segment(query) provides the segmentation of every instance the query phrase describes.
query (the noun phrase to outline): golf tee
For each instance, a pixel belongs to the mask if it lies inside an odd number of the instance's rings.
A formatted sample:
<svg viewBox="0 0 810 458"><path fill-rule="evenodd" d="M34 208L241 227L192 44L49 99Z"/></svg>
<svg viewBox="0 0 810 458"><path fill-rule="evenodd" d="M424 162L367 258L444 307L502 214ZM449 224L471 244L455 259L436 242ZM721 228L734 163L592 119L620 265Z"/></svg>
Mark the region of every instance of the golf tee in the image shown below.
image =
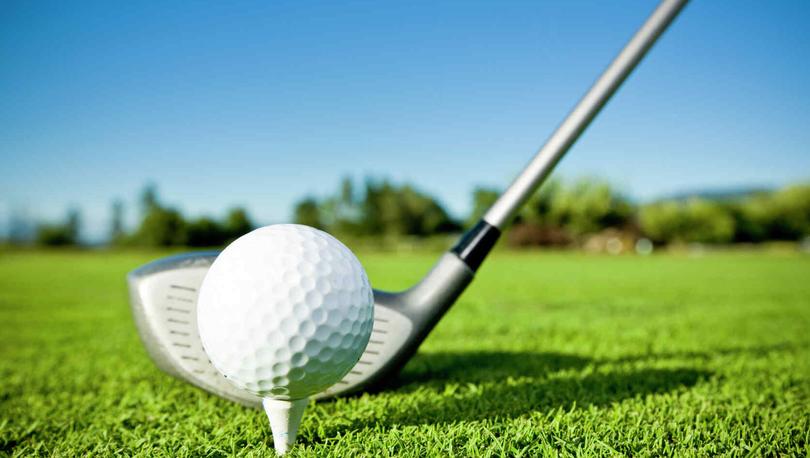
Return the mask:
<svg viewBox="0 0 810 458"><path fill-rule="evenodd" d="M309 398L289 401L269 398L264 398L262 402L265 411L269 420L274 442L274 447L278 455L283 455L287 452L288 448L294 444L303 413L308 403Z"/></svg>

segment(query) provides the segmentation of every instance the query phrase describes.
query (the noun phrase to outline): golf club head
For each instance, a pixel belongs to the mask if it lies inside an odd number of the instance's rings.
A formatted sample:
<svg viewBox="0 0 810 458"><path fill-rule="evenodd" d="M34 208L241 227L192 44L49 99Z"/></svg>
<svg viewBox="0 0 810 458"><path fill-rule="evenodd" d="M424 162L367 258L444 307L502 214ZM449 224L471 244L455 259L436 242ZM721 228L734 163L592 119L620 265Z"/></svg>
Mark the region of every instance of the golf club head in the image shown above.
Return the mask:
<svg viewBox="0 0 810 458"><path fill-rule="evenodd" d="M204 350L198 333L196 312L198 291L209 268L219 252L201 252L173 256L152 262L130 273L128 279L132 312L140 336L149 355L157 366L166 373L226 399L257 408L261 407L261 398L234 386L213 366ZM453 252L444 254L422 281L410 289L399 293L391 293L375 290L374 325L368 345L355 367L339 382L312 398L321 399L373 389L396 373L407 362L436 323L473 278L473 271Z"/></svg>

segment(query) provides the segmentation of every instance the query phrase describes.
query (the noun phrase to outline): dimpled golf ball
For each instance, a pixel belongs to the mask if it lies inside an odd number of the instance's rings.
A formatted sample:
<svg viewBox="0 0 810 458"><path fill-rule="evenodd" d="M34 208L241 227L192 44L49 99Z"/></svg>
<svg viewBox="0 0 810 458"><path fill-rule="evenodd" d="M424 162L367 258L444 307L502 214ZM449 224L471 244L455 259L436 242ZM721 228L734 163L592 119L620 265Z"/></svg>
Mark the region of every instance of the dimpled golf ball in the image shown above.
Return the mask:
<svg viewBox="0 0 810 458"><path fill-rule="evenodd" d="M340 380L359 360L369 340L373 323L373 294L366 274L359 261L347 247L325 232L303 225L283 224L259 228L241 237L225 248L212 265L201 286L198 302L198 326L203 346L213 365L235 385L262 397L283 400L302 399L322 391Z"/></svg>

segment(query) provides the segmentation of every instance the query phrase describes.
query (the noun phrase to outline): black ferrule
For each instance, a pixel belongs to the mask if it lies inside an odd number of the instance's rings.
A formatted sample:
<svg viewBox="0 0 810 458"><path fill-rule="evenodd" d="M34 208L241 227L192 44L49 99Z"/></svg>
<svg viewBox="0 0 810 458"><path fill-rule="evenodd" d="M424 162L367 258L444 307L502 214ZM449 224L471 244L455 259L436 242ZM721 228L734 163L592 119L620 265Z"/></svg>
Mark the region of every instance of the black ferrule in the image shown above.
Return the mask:
<svg viewBox="0 0 810 458"><path fill-rule="evenodd" d="M457 255L473 272L476 271L484 259L494 246L500 235L500 230L481 219L474 227L464 234L457 244L450 250Z"/></svg>

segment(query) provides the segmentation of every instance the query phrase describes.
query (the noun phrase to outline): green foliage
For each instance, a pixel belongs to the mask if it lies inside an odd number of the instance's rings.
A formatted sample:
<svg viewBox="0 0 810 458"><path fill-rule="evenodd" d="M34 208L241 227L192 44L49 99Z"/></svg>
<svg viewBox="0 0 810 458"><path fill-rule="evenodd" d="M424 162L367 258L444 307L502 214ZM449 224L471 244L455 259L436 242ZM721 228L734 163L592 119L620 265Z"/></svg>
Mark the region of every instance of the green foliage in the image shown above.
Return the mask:
<svg viewBox="0 0 810 458"><path fill-rule="evenodd" d="M321 218L321 210L316 199L312 197L307 197L297 203L294 209L294 220L297 224L301 224L320 229L324 229L325 225Z"/></svg>
<svg viewBox="0 0 810 458"><path fill-rule="evenodd" d="M656 203L644 206L640 209L639 220L642 230L655 241L662 242L674 242L728 243L733 240L735 233L735 222L727 207L720 203L698 198L692 198L686 201L673 201Z"/></svg>
<svg viewBox="0 0 810 458"><path fill-rule="evenodd" d="M625 225L632 215L633 209L629 202L608 183L597 179L581 179L568 189L562 188L552 197L550 215L552 219L561 223L572 233L577 236L595 232L608 227L619 227Z"/></svg>
<svg viewBox="0 0 810 458"><path fill-rule="evenodd" d="M569 185L559 180L551 180L532 196L519 214L510 239L516 245L543 244L565 244L575 238L598 232L609 227L621 228L627 226L632 220L634 208L630 202L607 182L596 179L581 179Z"/></svg>
<svg viewBox="0 0 810 458"><path fill-rule="evenodd" d="M523 223L535 226L550 226L560 227L565 224L558 216L564 212L554 209L554 204L563 199L558 199L557 196L565 192L563 184L560 180L552 178L542 185L539 190L532 195L520 211L516 219L516 223Z"/></svg>
<svg viewBox="0 0 810 458"><path fill-rule="evenodd" d="M782 189L773 195L776 214L773 232L783 239L793 240L810 235L810 185L794 185Z"/></svg>
<svg viewBox="0 0 810 458"><path fill-rule="evenodd" d="M670 242L674 241L712 243L749 242L761 242L769 240L797 240L810 235L810 185L794 185L772 192L760 192L732 200L710 200L699 198L692 198L685 201L664 201L643 206L639 212L639 221L642 229L651 238L660 242Z"/></svg>
<svg viewBox="0 0 810 458"><path fill-rule="evenodd" d="M810 423L810 349L807 330L810 323L810 257L793 254L707 254L700 258L664 254L648 257L628 257L496 252L404 370L381 391L309 405L290 457L425 456L807 456ZM274 456L266 415L210 395L159 371L143 351L130 315L124 278L127 272L160 255L153 252L53 252L22 251L0 254L0 375L0 456L162 456L171 457ZM359 254L374 286L395 291L414 283L435 261L434 254Z"/></svg>
<svg viewBox="0 0 810 458"><path fill-rule="evenodd" d="M157 186L153 183L148 183L142 191L140 201L141 201L142 211L147 214L152 208L160 206L158 199Z"/></svg>
<svg viewBox="0 0 810 458"><path fill-rule="evenodd" d="M796 185L786 187L776 192L755 195L734 204L732 208L738 230L738 240L755 242L767 240L797 240L810 234L810 185Z"/></svg>
<svg viewBox="0 0 810 458"><path fill-rule="evenodd" d="M248 215L247 211L243 208L238 207L229 210L223 224L223 231L225 239L220 243L225 243L233 240L251 231L255 226Z"/></svg>
<svg viewBox="0 0 810 458"><path fill-rule="evenodd" d="M253 225L244 209L240 208L231 209L222 223L209 217L202 217L188 222L179 211L162 205L159 201L156 189L150 185L143 193L142 206L145 212L143 219L138 229L130 237L119 237L121 243L137 246L154 247L186 246L205 247L221 246L252 230Z"/></svg>
<svg viewBox="0 0 810 458"><path fill-rule="evenodd" d="M60 224L42 224L37 227L35 241L37 245L48 246L72 246L80 244L79 234L80 230L81 219L79 211L71 208L68 212L65 222Z"/></svg>
<svg viewBox="0 0 810 458"><path fill-rule="evenodd" d="M736 236L735 239L742 242L759 242L767 240L772 234L772 223L775 219L774 210L772 203L772 195L768 193L759 193L759 194L751 196L739 202L732 203L728 206L730 213L734 219Z"/></svg>
<svg viewBox="0 0 810 458"><path fill-rule="evenodd" d="M110 232L110 240L112 244L120 243L126 235L124 224L124 204L121 200L115 199L112 204L111 211L112 214Z"/></svg>
<svg viewBox="0 0 810 458"><path fill-rule="evenodd" d="M54 225L50 224L43 224L37 227L36 236L36 244L44 246L64 246L75 245L77 241L74 236L66 225L58 224Z"/></svg>
<svg viewBox="0 0 810 458"><path fill-rule="evenodd" d="M224 243L225 239L223 228L218 222L208 217L202 217L188 223L186 228L187 234L186 242L189 246L208 247L220 245Z"/></svg>
<svg viewBox="0 0 810 458"><path fill-rule="evenodd" d="M486 212L497 200L500 195L500 191L490 188L478 187L473 190L473 204L471 213L465 222L465 227L469 228L473 226L483 217Z"/></svg>
<svg viewBox="0 0 810 458"><path fill-rule="evenodd" d="M639 223L644 233L653 240L659 242L664 242L674 240L683 232L687 229L683 215L683 204L672 201L667 202L661 202L643 206L639 212Z"/></svg>
<svg viewBox="0 0 810 458"><path fill-rule="evenodd" d="M336 194L320 201L309 196L296 204L294 210L294 221L299 224L305 224L324 229L337 234L372 236L425 236L459 230L459 224L453 220L437 200L407 184L398 186L386 180L378 181L367 179L362 197L355 196L351 180L345 178Z"/></svg>
<svg viewBox="0 0 810 458"><path fill-rule="evenodd" d="M155 247L182 246L188 242L187 224L180 212L171 208L165 208L158 205L153 205L145 215L138 230L135 233L132 240L133 244L140 246Z"/></svg>
<svg viewBox="0 0 810 458"><path fill-rule="evenodd" d="M611 228L623 233L629 238L646 235L658 243L685 242L713 243L758 242L773 240L797 241L810 236L810 184L789 186L773 192L759 192L738 198L694 198L662 201L637 207L605 180L588 178L569 183L552 179L540 188L519 212L505 238L515 246L546 245L562 246L586 242L590 236ZM322 199L308 196L294 205L293 220L298 223L326 230L341 237L374 237L390 239L431 236L456 232L462 228L437 199L408 184L397 185L387 180L366 179L359 193L350 177L344 177L335 193ZM110 238L112 244L155 247L181 246L218 246L228 243L254 227L244 208L233 208L222 221L206 217L187 221L178 210L161 204L155 185L147 185L139 197L144 218L132 234L125 234L123 219L123 204L119 201L113 202ZM35 233L35 243L51 246L79 244L79 211L72 210L63 224L40 224ZM471 214L463 221L466 228L472 226L500 196L497 190L479 187L474 190ZM16 244L29 243L31 238L17 235L26 232L24 225L13 214L9 226L9 242Z"/></svg>

